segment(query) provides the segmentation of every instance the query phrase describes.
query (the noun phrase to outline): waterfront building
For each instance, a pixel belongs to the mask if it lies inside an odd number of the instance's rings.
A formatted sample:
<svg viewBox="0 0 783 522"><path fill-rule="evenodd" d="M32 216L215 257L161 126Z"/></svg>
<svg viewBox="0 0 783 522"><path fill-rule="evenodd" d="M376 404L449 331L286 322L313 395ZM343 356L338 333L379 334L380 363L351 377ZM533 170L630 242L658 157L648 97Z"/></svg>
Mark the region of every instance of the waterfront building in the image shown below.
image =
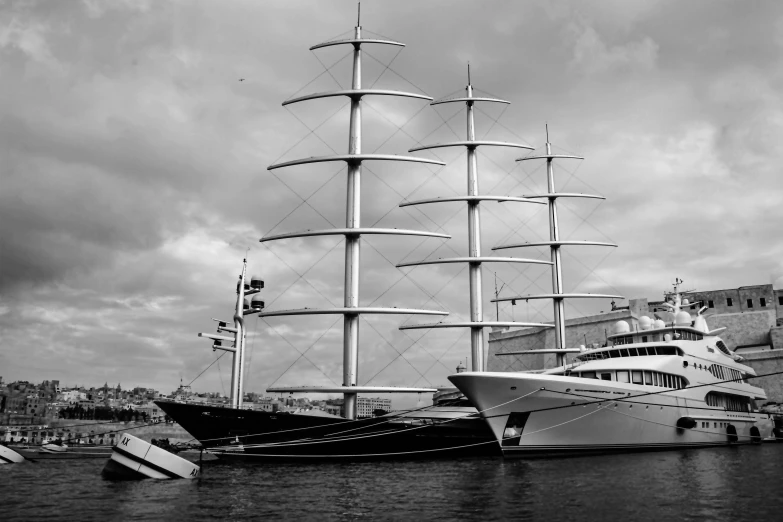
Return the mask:
<svg viewBox="0 0 783 522"><path fill-rule="evenodd" d="M392 407L392 401L388 398L375 398L359 397L357 406L358 418L366 418L375 416L375 410L382 410L387 413L391 411Z"/></svg>

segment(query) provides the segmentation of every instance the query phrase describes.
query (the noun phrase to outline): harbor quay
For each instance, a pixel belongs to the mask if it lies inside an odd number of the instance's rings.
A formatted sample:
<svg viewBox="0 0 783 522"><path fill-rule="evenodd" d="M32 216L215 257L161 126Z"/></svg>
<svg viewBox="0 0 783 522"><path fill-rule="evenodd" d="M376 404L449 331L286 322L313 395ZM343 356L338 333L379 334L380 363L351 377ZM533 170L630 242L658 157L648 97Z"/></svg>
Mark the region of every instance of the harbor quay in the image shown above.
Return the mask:
<svg viewBox="0 0 783 522"><path fill-rule="evenodd" d="M743 363L753 368L758 375L777 374L755 379L753 384L766 390L770 402L783 403L783 372L783 352L783 290L774 289L771 284L716 290L683 292L682 295L699 308L705 307L703 314L710 329L727 328L720 334L729 349L743 358ZM639 331L639 317L665 318L664 301L644 298L631 298L626 306L616 306L613 302L612 309L595 315L566 319L566 346L571 347L598 347L607 345L607 336L612 334L616 323L623 320L629 324L631 331ZM505 352L535 350L551 345L554 333L548 328L530 328L515 330L494 328L489 336L488 371L526 371L554 367L555 361L551 354L503 355Z"/></svg>
<svg viewBox="0 0 783 522"><path fill-rule="evenodd" d="M9 443L18 443L35 445L50 441L60 440L72 446L85 445L113 446L121 436L123 432L130 432L140 439L148 441L155 439L166 439L171 443L186 443L192 440L191 436L175 422L161 422L153 424L133 421L125 422L105 422L89 420L55 419L43 424L0 425L0 442Z"/></svg>

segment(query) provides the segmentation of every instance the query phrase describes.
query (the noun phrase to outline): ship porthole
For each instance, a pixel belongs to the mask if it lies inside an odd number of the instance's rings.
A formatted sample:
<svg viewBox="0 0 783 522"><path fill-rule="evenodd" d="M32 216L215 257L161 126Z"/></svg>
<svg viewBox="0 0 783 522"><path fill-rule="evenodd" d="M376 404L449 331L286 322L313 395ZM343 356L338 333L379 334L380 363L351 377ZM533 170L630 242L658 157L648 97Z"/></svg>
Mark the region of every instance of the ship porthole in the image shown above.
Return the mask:
<svg viewBox="0 0 783 522"><path fill-rule="evenodd" d="M514 386L510 387L511 390L515 390L517 389L516 386Z"/></svg>
<svg viewBox="0 0 783 522"><path fill-rule="evenodd" d="M683 367L686 368L687 368L689 363L687 362L689 361L683 361Z"/></svg>
<svg viewBox="0 0 783 522"><path fill-rule="evenodd" d="M568 387L566 390L567 393L571 391L570 387L569 389Z"/></svg>

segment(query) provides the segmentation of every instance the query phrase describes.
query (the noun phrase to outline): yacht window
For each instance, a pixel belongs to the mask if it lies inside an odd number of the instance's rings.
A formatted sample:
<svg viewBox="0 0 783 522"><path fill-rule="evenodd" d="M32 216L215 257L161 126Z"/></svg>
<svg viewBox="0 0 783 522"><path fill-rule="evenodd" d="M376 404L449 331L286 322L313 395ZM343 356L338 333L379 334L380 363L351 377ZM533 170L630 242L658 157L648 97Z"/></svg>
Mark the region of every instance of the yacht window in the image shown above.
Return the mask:
<svg viewBox="0 0 783 522"><path fill-rule="evenodd" d="M653 380L653 385L656 386L660 386L659 378L659 374L656 372L652 372Z"/></svg>
<svg viewBox="0 0 783 522"><path fill-rule="evenodd" d="M712 300L708 300L708 308L714 308L714 301Z"/></svg>
<svg viewBox="0 0 783 522"><path fill-rule="evenodd" d="M664 374L664 377L665 387L669 388L673 387L671 385L671 376L666 374Z"/></svg>
<svg viewBox="0 0 783 522"><path fill-rule="evenodd" d="M629 355L632 357L638 356L639 354L636 348L628 348Z"/></svg>
<svg viewBox="0 0 783 522"><path fill-rule="evenodd" d="M645 384L648 385L652 385L652 375L650 371L644 371L644 376Z"/></svg>
<svg viewBox="0 0 783 522"><path fill-rule="evenodd" d="M648 341L648 336L642 336L642 341L643 343L647 343Z"/></svg>
<svg viewBox="0 0 783 522"><path fill-rule="evenodd" d="M601 380L604 380L611 381L611 373L601 373Z"/></svg>
<svg viewBox="0 0 783 522"><path fill-rule="evenodd" d="M783 305L783 295L779 295L778 298L778 303L779 305Z"/></svg>
<svg viewBox="0 0 783 522"><path fill-rule="evenodd" d="M731 298L727 298L727 305L728 307L732 307L733 305L733 299Z"/></svg>
<svg viewBox="0 0 783 522"><path fill-rule="evenodd" d="M630 382L629 377L629 372L626 370L618 370L616 373L617 377L617 381L620 382L626 383Z"/></svg>
<svg viewBox="0 0 783 522"><path fill-rule="evenodd" d="M586 372L582 372L581 377L584 378L596 379L596 372L594 371L588 371Z"/></svg>
<svg viewBox="0 0 783 522"><path fill-rule="evenodd" d="M635 384L643 384L642 371L632 371L632 382Z"/></svg>
<svg viewBox="0 0 783 522"><path fill-rule="evenodd" d="M747 299L747 308L753 308L753 300L751 299Z"/></svg>
<svg viewBox="0 0 783 522"><path fill-rule="evenodd" d="M722 352L726 355L731 356L731 352L728 349L725 344L722 340L718 340L717 342L716 340L716 347Z"/></svg>
<svg viewBox="0 0 783 522"><path fill-rule="evenodd" d="M608 352L607 352L610 358L614 358L619 357L619 354L617 352L617 350L612 350Z"/></svg>
<svg viewBox="0 0 783 522"><path fill-rule="evenodd" d="M627 349L621 349L619 350L621 358L622 357L627 357L629 356L628 351Z"/></svg>
<svg viewBox="0 0 783 522"><path fill-rule="evenodd" d="M766 307L766 299L763 297L761 297L760 300L760 307Z"/></svg>

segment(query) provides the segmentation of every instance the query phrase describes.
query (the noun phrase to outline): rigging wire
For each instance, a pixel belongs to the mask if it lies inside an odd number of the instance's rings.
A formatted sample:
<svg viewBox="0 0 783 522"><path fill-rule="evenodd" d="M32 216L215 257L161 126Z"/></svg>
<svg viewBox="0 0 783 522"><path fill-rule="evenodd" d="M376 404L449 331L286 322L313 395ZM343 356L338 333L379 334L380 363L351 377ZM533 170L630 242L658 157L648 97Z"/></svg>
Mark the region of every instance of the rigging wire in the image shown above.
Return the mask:
<svg viewBox="0 0 783 522"><path fill-rule="evenodd" d="M218 359L214 362L217 362L218 366L218 374L220 378L221 384L223 391L224 397L226 394L225 389L222 377L222 372L220 368L219 361L220 357L218 357ZM226 353L228 352L224 352L224 354Z"/></svg>
<svg viewBox="0 0 783 522"><path fill-rule="evenodd" d="M214 360L192 380L188 383L188 387L189 386L202 375L213 365L219 361L227 352L224 351Z"/></svg>

